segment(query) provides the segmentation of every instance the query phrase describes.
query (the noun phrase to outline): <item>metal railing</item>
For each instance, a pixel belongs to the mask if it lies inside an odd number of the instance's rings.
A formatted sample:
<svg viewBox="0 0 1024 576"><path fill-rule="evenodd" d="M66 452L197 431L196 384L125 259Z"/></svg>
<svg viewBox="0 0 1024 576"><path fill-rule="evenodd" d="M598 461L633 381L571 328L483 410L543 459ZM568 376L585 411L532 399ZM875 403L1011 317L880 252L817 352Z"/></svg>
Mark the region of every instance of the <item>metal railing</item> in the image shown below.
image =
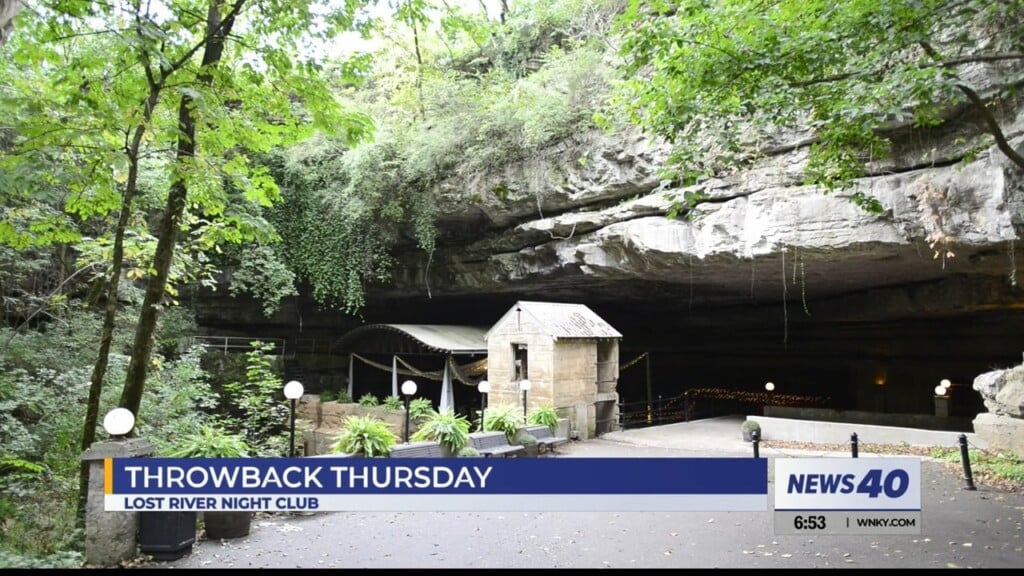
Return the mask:
<svg viewBox="0 0 1024 576"><path fill-rule="evenodd" d="M251 343L255 341L274 344L273 354L285 355L286 351L286 340L281 338L266 338L244 337L218 336L193 336L190 340L190 345L199 345L209 349L215 349L227 352L247 351L252 349Z"/></svg>
<svg viewBox="0 0 1024 576"><path fill-rule="evenodd" d="M743 410L745 404L737 401L713 398L695 398L686 393L667 398L660 396L650 401L619 403L619 429L626 429L688 421L735 413Z"/></svg>

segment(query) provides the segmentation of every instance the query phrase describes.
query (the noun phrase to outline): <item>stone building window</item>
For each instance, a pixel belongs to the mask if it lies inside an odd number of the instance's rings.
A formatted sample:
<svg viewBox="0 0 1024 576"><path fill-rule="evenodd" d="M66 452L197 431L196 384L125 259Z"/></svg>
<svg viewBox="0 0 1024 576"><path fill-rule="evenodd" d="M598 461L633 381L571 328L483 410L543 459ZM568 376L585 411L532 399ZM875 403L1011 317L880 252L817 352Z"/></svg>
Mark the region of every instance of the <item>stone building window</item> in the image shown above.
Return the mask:
<svg viewBox="0 0 1024 576"><path fill-rule="evenodd" d="M529 378L528 374L527 351L527 345L520 343L512 343L513 361L513 381L520 381Z"/></svg>

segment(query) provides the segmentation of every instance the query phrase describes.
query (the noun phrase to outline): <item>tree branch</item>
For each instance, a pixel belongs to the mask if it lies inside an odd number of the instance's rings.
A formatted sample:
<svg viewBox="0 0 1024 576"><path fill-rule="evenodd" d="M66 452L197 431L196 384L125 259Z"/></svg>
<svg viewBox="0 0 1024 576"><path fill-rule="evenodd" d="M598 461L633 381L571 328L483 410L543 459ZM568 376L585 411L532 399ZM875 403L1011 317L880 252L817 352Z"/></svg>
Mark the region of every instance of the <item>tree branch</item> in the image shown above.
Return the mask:
<svg viewBox="0 0 1024 576"><path fill-rule="evenodd" d="M984 101L975 90L961 81L957 82L956 87L961 90L975 106L994 138L998 149L1020 168L1024 170L1024 158L1009 145L1000 125L986 105ZM927 54L937 61L943 61L933 47L926 42L919 42Z"/></svg>

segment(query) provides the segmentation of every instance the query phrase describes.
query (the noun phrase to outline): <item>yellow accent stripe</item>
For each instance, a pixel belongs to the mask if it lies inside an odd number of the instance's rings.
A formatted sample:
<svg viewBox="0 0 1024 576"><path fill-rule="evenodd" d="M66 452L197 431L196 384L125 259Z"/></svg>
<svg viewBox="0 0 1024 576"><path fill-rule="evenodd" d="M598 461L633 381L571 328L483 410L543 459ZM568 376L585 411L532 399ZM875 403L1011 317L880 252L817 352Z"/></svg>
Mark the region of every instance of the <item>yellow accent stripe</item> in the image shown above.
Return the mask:
<svg viewBox="0 0 1024 576"><path fill-rule="evenodd" d="M109 495L113 494L113 468L112 459L108 457L109 458L104 458L104 494Z"/></svg>

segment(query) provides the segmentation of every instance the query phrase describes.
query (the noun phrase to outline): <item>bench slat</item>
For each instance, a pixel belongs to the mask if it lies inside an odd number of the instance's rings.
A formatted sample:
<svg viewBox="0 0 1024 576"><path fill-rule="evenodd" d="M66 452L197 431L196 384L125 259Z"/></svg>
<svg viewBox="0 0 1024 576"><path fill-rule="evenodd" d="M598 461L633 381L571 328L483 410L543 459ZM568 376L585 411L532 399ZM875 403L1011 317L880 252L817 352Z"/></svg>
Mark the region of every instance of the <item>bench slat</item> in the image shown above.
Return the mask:
<svg viewBox="0 0 1024 576"><path fill-rule="evenodd" d="M393 446L390 453L390 457L443 457L443 453L440 444L435 442L421 442L423 443L402 444Z"/></svg>
<svg viewBox="0 0 1024 576"><path fill-rule="evenodd" d="M524 447L510 444L504 432L481 432L470 434L471 442L480 454L487 456L502 455L514 455L525 451Z"/></svg>
<svg viewBox="0 0 1024 576"><path fill-rule="evenodd" d="M538 444L548 447L549 449L562 444L566 443L570 440L565 437L555 437L549 427L542 425L525 426L526 431L537 439Z"/></svg>

